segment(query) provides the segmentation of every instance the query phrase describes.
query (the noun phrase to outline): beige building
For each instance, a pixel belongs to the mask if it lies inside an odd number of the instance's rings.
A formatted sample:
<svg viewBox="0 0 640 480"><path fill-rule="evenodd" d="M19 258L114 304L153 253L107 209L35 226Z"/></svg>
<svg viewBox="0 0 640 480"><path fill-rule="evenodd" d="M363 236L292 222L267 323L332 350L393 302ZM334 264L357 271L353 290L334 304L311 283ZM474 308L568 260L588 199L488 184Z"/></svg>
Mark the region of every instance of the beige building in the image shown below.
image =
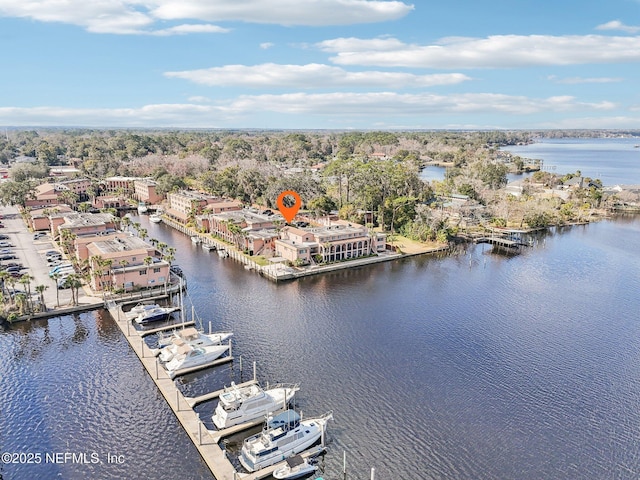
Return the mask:
<svg viewBox="0 0 640 480"><path fill-rule="evenodd" d="M133 197L140 202L144 202L148 204L155 204L159 203L163 200L164 196L157 193L157 182L154 180L145 178L143 179L138 179L134 180L133 185L134 190Z"/></svg>
<svg viewBox="0 0 640 480"><path fill-rule="evenodd" d="M381 253L385 251L386 235L379 233L371 232L364 226L343 221L339 221L329 226L305 229L286 227L281 230L279 239L275 241L276 255L284 258L294 263L308 264L316 261L316 256L321 257L321 261L325 263L350 259Z"/></svg>
<svg viewBox="0 0 640 480"><path fill-rule="evenodd" d="M156 248L139 238L126 235L117 235L113 237L93 241L86 246L91 274L91 288L97 291L115 289L122 289L126 291L143 288L166 285L169 280L169 263L154 257Z"/></svg>
<svg viewBox="0 0 640 480"><path fill-rule="evenodd" d="M182 222L187 222L190 217L194 219L205 211L216 213L231 211L240 210L242 205L241 202L225 199L188 190L170 193L167 196L169 205L166 213Z"/></svg>

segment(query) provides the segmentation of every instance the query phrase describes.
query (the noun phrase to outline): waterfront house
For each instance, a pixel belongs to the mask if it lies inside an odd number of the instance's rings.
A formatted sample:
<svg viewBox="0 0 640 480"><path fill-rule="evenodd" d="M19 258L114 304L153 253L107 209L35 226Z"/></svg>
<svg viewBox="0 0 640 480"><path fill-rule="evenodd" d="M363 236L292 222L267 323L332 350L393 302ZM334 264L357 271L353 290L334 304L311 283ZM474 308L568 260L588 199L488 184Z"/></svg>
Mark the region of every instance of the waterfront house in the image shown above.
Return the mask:
<svg viewBox="0 0 640 480"><path fill-rule="evenodd" d="M286 259L293 263L307 264L314 262L317 256L324 263L356 258L385 252L386 234L374 232L363 226L345 221L337 221L328 226L303 229L292 227L286 227L281 230L280 239L275 241L275 249L276 255Z"/></svg>

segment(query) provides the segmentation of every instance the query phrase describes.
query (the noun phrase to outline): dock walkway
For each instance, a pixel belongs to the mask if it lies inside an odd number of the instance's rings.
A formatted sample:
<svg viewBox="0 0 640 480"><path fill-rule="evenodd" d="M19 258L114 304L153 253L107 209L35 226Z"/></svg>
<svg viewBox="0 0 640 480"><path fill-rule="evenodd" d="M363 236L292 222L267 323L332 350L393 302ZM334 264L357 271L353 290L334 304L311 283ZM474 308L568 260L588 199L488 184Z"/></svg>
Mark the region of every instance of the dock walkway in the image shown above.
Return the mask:
<svg viewBox="0 0 640 480"><path fill-rule="evenodd" d="M210 435L195 411L190 407L186 399L164 369L159 367L158 362L151 349L146 345L142 336L134 329L128 328L128 321L118 305L110 301L108 308L111 315L161 393L197 449L205 462L217 480L237 480L238 474L224 452Z"/></svg>

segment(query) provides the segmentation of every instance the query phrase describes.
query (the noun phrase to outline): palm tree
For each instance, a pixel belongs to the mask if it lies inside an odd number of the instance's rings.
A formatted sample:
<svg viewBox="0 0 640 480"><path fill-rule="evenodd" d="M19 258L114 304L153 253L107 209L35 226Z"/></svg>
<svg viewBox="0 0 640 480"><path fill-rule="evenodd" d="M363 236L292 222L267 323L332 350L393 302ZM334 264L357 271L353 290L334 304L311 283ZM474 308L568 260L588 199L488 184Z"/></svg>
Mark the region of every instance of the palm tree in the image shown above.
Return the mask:
<svg viewBox="0 0 640 480"><path fill-rule="evenodd" d="M147 229L143 228L140 228L138 231L139 236L144 240L148 237L148 234Z"/></svg>
<svg viewBox="0 0 640 480"><path fill-rule="evenodd" d="M15 295L15 302L18 307L20 315L24 315L26 311L27 303L27 298L25 294L23 293L19 293Z"/></svg>
<svg viewBox="0 0 640 480"><path fill-rule="evenodd" d="M122 279L123 289L123 293L125 290L126 286L126 266L130 263L125 259L123 259L119 261L120 266L122 266L123 280Z"/></svg>
<svg viewBox="0 0 640 480"><path fill-rule="evenodd" d="M46 312L46 307L44 297L44 291L49 287L45 285L38 285L34 288L39 295L41 308L45 310Z"/></svg>
<svg viewBox="0 0 640 480"><path fill-rule="evenodd" d="M26 303L27 311L31 312L32 308L31 303L31 299L30 284L31 280L35 280L33 279L35 278L28 274L23 274L18 281L18 282L26 287L27 296L26 297Z"/></svg>
<svg viewBox="0 0 640 480"><path fill-rule="evenodd" d="M61 275L59 272L55 272L52 276L51 278L52 278L56 287L56 305L58 309L60 307L59 298L59 288L58 281L61 277Z"/></svg>

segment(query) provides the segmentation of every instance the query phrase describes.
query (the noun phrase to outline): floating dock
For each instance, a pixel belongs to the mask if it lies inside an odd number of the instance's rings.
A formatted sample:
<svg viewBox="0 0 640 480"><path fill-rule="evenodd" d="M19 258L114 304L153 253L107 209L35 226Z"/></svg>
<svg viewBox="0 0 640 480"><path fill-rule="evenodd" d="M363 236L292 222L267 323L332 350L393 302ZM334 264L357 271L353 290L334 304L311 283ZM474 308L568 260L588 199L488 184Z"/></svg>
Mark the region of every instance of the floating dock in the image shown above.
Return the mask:
<svg viewBox="0 0 640 480"><path fill-rule="evenodd" d="M164 368L160 367L153 350L147 346L141 332L130 328L131 323L122 312L121 307L113 302L108 302L107 307L112 317L136 354L179 421L214 476L216 480L258 480L268 477L279 467L284 465L284 461L250 474L237 472L235 468L227 457L225 451L218 446L218 441L224 437L262 423L263 419L249 422L219 431L212 431L208 430L192 407L198 403L218 397L225 389L216 391L194 398L184 397ZM323 444L298 454L304 457L311 457L322 453L325 449ZM254 363L254 379L238 385L242 386L257 383ZM234 359L230 356L216 361L224 363Z"/></svg>
<svg viewBox="0 0 640 480"><path fill-rule="evenodd" d="M208 432L207 428L201 421L197 413L192 410L187 401L165 370L159 366L157 358L153 354L152 350L146 345L143 338L137 330L128 328L129 322L117 304L109 302L108 307L109 312L145 368L186 432L199 452L201 456L217 480L235 480L239 478L238 473L227 457L225 453L214 440Z"/></svg>

